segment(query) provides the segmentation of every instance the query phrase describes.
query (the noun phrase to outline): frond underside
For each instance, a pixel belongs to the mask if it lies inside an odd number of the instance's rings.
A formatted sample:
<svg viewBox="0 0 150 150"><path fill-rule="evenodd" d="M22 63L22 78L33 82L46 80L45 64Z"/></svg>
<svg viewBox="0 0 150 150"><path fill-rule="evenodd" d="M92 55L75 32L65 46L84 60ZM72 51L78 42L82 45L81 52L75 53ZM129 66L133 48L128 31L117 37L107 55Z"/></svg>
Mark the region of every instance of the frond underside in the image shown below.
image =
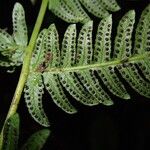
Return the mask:
<svg viewBox="0 0 150 150"><path fill-rule="evenodd" d="M45 29L39 34L33 55L30 72L35 75L36 78L40 77L40 80L38 79L36 85L34 82L35 91L29 77L27 84L32 90L32 94L29 90L30 98L27 100L35 102L31 98L35 92L39 88L39 84L44 84L55 103L66 112L71 114L76 112L76 110L68 100L63 89L65 88L68 93L78 101L86 105L91 106L101 103L105 105L112 105L113 102L108 94L100 84L98 78L100 77L103 83L111 93L123 99L129 99L130 97L120 79L116 73L117 69L121 75L128 83L128 84L140 94L149 98L150 98L150 82L149 78L150 68L150 63L149 58L150 54L149 50L150 36L150 26L149 22L150 14L150 4L143 12L136 30L135 46L132 49L132 37L135 19L135 12L132 10L127 13L120 21L117 30L114 47L113 54L112 56L111 40L112 18L109 16L102 20L99 24L94 44L92 44L92 38L93 22L90 21L84 25L80 31L78 38L77 39L76 27L74 24L69 26L66 31L63 38L61 50L59 50L59 40L57 31L55 25L53 24L47 29ZM36 118L36 115L43 116L43 109L37 110L33 109L33 117ZM35 101L37 99L41 101L41 95L36 95ZM145 28L140 31L140 26L144 23L146 28ZM141 75L138 70L143 68L145 68ZM32 107L39 107L36 105L31 104ZM27 97L25 89L25 99ZM43 125L47 126L46 121ZM44 81L41 80L42 76ZM141 49L138 45L140 45Z"/></svg>

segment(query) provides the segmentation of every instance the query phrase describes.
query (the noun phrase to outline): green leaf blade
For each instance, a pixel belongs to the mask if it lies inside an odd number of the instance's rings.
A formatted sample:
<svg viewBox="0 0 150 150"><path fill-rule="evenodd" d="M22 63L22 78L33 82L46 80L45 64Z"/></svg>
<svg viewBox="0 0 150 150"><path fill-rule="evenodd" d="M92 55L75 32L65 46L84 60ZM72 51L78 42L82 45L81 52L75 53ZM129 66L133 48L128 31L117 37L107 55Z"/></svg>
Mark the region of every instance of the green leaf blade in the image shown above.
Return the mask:
<svg viewBox="0 0 150 150"><path fill-rule="evenodd" d="M119 66L117 67L123 78L129 83L132 88L140 94L148 98L150 98L150 83L146 82L139 74L137 69L134 64L130 64L127 66Z"/></svg>
<svg viewBox="0 0 150 150"><path fill-rule="evenodd" d="M58 1L54 0L50 0L49 3L49 8L54 14L67 22L69 22L76 23L81 21L79 20L83 19L77 16L76 15L71 9L70 6L66 5L66 4L65 2L61 0L56 0Z"/></svg>
<svg viewBox="0 0 150 150"><path fill-rule="evenodd" d="M61 74L59 74L59 77L62 84L65 88L76 100L85 105L91 106L99 104L99 101L95 99L92 95L87 92L89 91L86 91L77 78L73 72L65 72Z"/></svg>
<svg viewBox="0 0 150 150"><path fill-rule="evenodd" d="M17 150L18 145L19 133L19 124L20 120L19 119L19 115L17 114L15 114L9 118L6 122L5 127L4 125L3 138L3 145L2 150Z"/></svg>
<svg viewBox="0 0 150 150"><path fill-rule="evenodd" d="M49 122L47 117L44 111L42 103L42 97L44 90L43 92L44 85L43 85L41 73L37 73L33 72L34 73L30 73L27 80L24 92L26 93L24 95L25 99L29 112L34 119L36 121L40 124L46 127L50 126L49 125Z"/></svg>
<svg viewBox="0 0 150 150"><path fill-rule="evenodd" d="M103 82L110 91L115 95L123 99L130 99L130 97L122 83L120 81L115 72L114 67L110 67L112 66L108 67L102 68L98 70L97 71L98 75L100 76Z"/></svg>
<svg viewBox="0 0 150 150"><path fill-rule="evenodd" d="M110 60L111 46L111 37L112 21L112 17L111 15L106 18L101 20L100 24L99 24L96 36L94 48L94 62L98 63L102 63L103 62L108 61Z"/></svg>
<svg viewBox="0 0 150 150"><path fill-rule="evenodd" d="M66 112L70 114L73 114L77 112L77 111L71 104L68 100L66 96L63 91L62 86L60 84L59 80L58 75L49 73L44 72L46 73L43 73L44 83L47 90L50 94L55 104L59 107Z"/></svg>
<svg viewBox="0 0 150 150"><path fill-rule="evenodd" d="M104 7L105 8L110 11L114 12L120 10L120 6L117 4L116 0L106 0L108 1L104 0L100 0L103 1L101 3Z"/></svg>
<svg viewBox="0 0 150 150"><path fill-rule="evenodd" d="M78 39L77 47L76 58L76 64L77 66L82 65L90 64L92 60L93 51L92 44L92 38L93 22L91 21L87 23L82 27L82 28L79 34Z"/></svg>
<svg viewBox="0 0 150 150"><path fill-rule="evenodd" d="M86 70L88 71L83 71L81 72L80 70L80 73L77 73L79 78L82 83L86 88L91 95L93 95L94 98L101 103L108 106L113 105L113 102L108 95L101 87L95 75L94 76L94 72L92 70L90 71Z"/></svg>
<svg viewBox="0 0 150 150"><path fill-rule="evenodd" d="M29 137L29 138L26 142L22 147L21 150L29 150L27 149L36 150L41 150L46 142L46 141L50 134L50 131L48 129L45 129L38 131Z"/></svg>
<svg viewBox="0 0 150 150"><path fill-rule="evenodd" d="M13 23L13 35L14 39L17 44L17 45L26 46L27 46L28 41L27 28L25 18L25 13L23 8L21 4L19 3L15 3L12 15Z"/></svg>
<svg viewBox="0 0 150 150"><path fill-rule="evenodd" d="M54 68L54 69L60 66L60 56L59 41L58 33L56 28L54 24L53 24L49 26L48 31L45 38L45 44L46 52L46 56L45 60L46 66L47 69Z"/></svg>
<svg viewBox="0 0 150 150"><path fill-rule="evenodd" d="M140 61L136 64L138 64L138 67L142 72L146 79L150 81L150 59L148 58L143 59L145 60Z"/></svg>
<svg viewBox="0 0 150 150"><path fill-rule="evenodd" d="M136 54L144 54L146 52L150 52L150 26L149 22L150 18L150 3L144 10L142 13L142 14L139 21L136 29L135 40L134 48L133 53ZM146 78L150 81L150 59L148 58L143 60L138 63L138 66Z"/></svg>
<svg viewBox="0 0 150 150"><path fill-rule="evenodd" d="M68 5L71 9L76 15L76 16L80 17L81 23L85 23L91 20L90 18L84 10L81 5L79 1L80 0L75 0L71 1L69 0L65 0L63 1L67 4L65 5Z"/></svg>
<svg viewBox="0 0 150 150"><path fill-rule="evenodd" d="M145 53L145 51L149 52L150 50L150 26L149 22L150 18L150 4L143 10L145 11L143 11L137 26L136 31L135 38L134 53L137 54L141 54Z"/></svg>
<svg viewBox="0 0 150 150"><path fill-rule="evenodd" d="M5 47L3 47L7 45L5 44L9 45L13 45L14 43L14 41L11 35L7 33L5 29L0 29L0 47L4 49L8 49Z"/></svg>
<svg viewBox="0 0 150 150"><path fill-rule="evenodd" d="M60 63L60 67L66 68L64 67L70 67L74 65L75 64L75 60L76 46L76 28L75 24L72 25L70 25L67 29L64 35L64 37L62 43L61 56L60 61L61 59Z"/></svg>
<svg viewBox="0 0 150 150"><path fill-rule="evenodd" d="M44 68L43 64L45 60L45 53L46 49L44 45L44 37L46 36L47 30L45 29L40 32L36 41L35 48L32 56L31 63L30 67L32 71L35 70L40 71L38 72L42 72Z"/></svg>
<svg viewBox="0 0 150 150"><path fill-rule="evenodd" d="M99 1L91 0L79 0L89 12L96 16L100 18L104 18L108 16L109 14L107 10L105 9L104 8Z"/></svg>
<svg viewBox="0 0 150 150"><path fill-rule="evenodd" d="M131 56L132 41L131 39L133 30L133 26L135 21L135 13L132 9L131 11L127 12L122 18L119 23L117 30L117 35L115 39L114 52L114 58L116 58L122 60Z"/></svg>

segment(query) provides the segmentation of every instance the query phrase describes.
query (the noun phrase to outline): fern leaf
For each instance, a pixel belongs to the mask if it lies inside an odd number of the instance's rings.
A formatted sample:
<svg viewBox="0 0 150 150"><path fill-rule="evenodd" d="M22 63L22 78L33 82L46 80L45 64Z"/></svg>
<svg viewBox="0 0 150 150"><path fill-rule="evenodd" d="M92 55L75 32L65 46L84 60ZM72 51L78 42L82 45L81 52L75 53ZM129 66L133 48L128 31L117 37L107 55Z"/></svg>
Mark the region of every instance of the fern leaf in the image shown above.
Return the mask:
<svg viewBox="0 0 150 150"><path fill-rule="evenodd" d="M3 141L3 145L2 150L16 150L18 146L19 132L19 120L20 122L19 117L19 116L20 115L16 114L12 116L6 121L5 127L4 125L3 139L4 137Z"/></svg>
<svg viewBox="0 0 150 150"><path fill-rule="evenodd" d="M136 29L135 40L134 53L137 54L144 54L145 52L149 52L150 50L150 27L149 23L150 17L150 5L148 5L143 12L140 19ZM147 79L150 81L150 59L148 58L146 59L145 59L139 62L138 66L141 70Z"/></svg>
<svg viewBox="0 0 150 150"><path fill-rule="evenodd" d="M96 80L96 76L95 76L93 71L89 71L89 70L87 71L81 71L78 73L77 74L80 80L84 85L91 95L93 95L96 100L103 104L108 106L113 105L113 102L108 95L101 87L97 79Z"/></svg>
<svg viewBox="0 0 150 150"><path fill-rule="evenodd" d="M23 61L23 57L24 51L27 45L28 40L27 31L27 26L26 26L24 10L21 4L17 3L15 3L12 15L13 23L13 36L9 35L5 30L0 29L0 51L2 55L7 57L7 59L11 61L11 66L17 66L21 65ZM2 65L4 65L8 67L9 66L5 64L7 63L2 63Z"/></svg>
<svg viewBox="0 0 150 150"><path fill-rule="evenodd" d="M134 90L138 92L140 94L146 97L150 98L150 84L143 79L139 74L136 67L133 65L131 64L130 63L128 67L124 66L121 66L121 65L117 67L121 74L124 79L126 79L126 80Z"/></svg>
<svg viewBox="0 0 150 150"><path fill-rule="evenodd" d="M111 37L112 21L112 17L111 15L107 17L105 18L107 19L103 19L100 23L98 27L94 48L94 62L98 62L100 63L108 61L110 61L111 57L110 59L111 47Z"/></svg>
<svg viewBox="0 0 150 150"><path fill-rule="evenodd" d="M82 5L91 13L96 16L100 18L104 18L109 15L109 12L106 10L113 11L118 11L120 8L116 1L114 0L104 1L106 0L49 0L49 9L56 15L67 22L78 23L76 22L87 23L89 20L90 22L90 17L88 15L84 10L82 7Z"/></svg>
<svg viewBox="0 0 150 150"><path fill-rule="evenodd" d="M93 53L92 44L92 32L93 22L91 21L87 23L86 23L82 28L79 34L77 48L76 61L76 65L83 65L90 64L92 60L92 51Z"/></svg>
<svg viewBox="0 0 150 150"><path fill-rule="evenodd" d="M147 65L147 70L149 73L149 51L146 49L139 49L136 53L135 48L132 50L132 38L133 30L135 19L135 12L132 10L125 14L120 21L117 30L117 34L115 38L114 45L114 49L112 52L111 45L111 40L112 20L111 15L105 18L100 22L96 36L94 45L94 49L93 46L92 33L93 27L93 23L94 22L90 21L83 26L79 33L78 37L77 39L76 27L74 24L69 26L66 31L63 38L61 50L59 48L59 43L58 34L56 29L54 25L51 25L45 33L42 44L42 48L38 48L44 52L39 53L38 50L33 55L37 63L36 67L33 67L32 71L36 73L42 73L44 81L45 86L55 103L61 108L68 113L73 113L77 111L74 108L69 102L65 95L64 88L77 100L82 103L86 105L92 106L101 103L105 105L112 105L113 103L110 97L99 83L98 78L100 77L107 88L111 92L115 95L121 98L125 99L129 99L130 97L121 81L117 71L118 70L122 77L128 82L130 86L134 89L140 94L149 98L150 96L150 83L143 77L139 71L139 63L144 63L141 65ZM150 45L146 43L149 42L149 31L150 27L148 22L147 27L141 34L145 40L141 47L145 46L146 48ZM147 7L144 15L148 16L149 11L150 7ZM44 68L42 69L34 69L41 64ZM139 31L138 26L137 28L136 35ZM148 20L146 18L145 22ZM146 74L143 72L144 76ZM138 25L139 27L140 21Z"/></svg>
<svg viewBox="0 0 150 150"><path fill-rule="evenodd" d="M11 35L7 33L5 29L0 29L0 51L3 56L11 57L14 52L16 49L17 48L14 40L12 36Z"/></svg>
<svg viewBox="0 0 150 150"><path fill-rule="evenodd" d="M69 73L65 73L59 74L60 80L62 83L62 84L71 95L77 100L86 105L95 105L99 103L98 100L95 99L90 95L88 93L80 83L74 73L70 72ZM76 29L75 25L70 25L67 29L65 33L64 38L62 43L61 56L60 61L61 59L60 67L70 67L75 65L75 61L76 47L75 42L76 44Z"/></svg>
<svg viewBox="0 0 150 150"><path fill-rule="evenodd" d="M126 59L128 59L130 56L131 58L131 44L132 46L131 40L133 27L134 23L135 13L134 11L129 11L121 20L118 27L118 32L115 41L115 47L114 56L121 60ZM126 64L126 66L124 65L122 66L121 64L118 68L118 70L119 70L121 74L126 80L136 91L142 95L149 97L150 93L148 89L150 88L150 84L143 80L141 76L138 73L137 69L134 64Z"/></svg>
<svg viewBox="0 0 150 150"><path fill-rule="evenodd" d="M14 41L11 35L7 33L5 29L0 29L0 51L2 51L4 49L8 49L8 46L10 46L14 45Z"/></svg>
<svg viewBox="0 0 150 150"><path fill-rule="evenodd" d="M44 61L45 59L45 64L46 66L51 68L55 68L59 67L60 63L60 54L59 45L59 41L58 34L56 28L54 24L52 24L48 29L45 39L44 38L45 44L44 43L46 51Z"/></svg>
<svg viewBox="0 0 150 150"><path fill-rule="evenodd" d="M120 20L117 31L117 35L115 39L114 53L114 57L119 59L122 60L123 60L131 56L132 40L131 41L133 27L135 20L135 12L132 10L130 11L124 15L122 19Z"/></svg>
<svg viewBox="0 0 150 150"><path fill-rule="evenodd" d="M34 119L40 124L47 127L48 125L49 127L49 123L46 115L43 109L42 102L43 89L44 87L42 81L42 77L40 73L30 73L30 75L28 77L24 92L26 93L24 95L25 99L29 112Z"/></svg>
<svg viewBox="0 0 150 150"><path fill-rule="evenodd" d="M36 71L40 72L40 74L36 75L35 76L36 78L38 75L41 79L41 73L43 72L46 66L47 67L51 66L56 67L58 67L59 63L59 58L58 60L59 54L59 50L58 37L56 29L54 25L51 25L47 31L46 29L42 31L41 32L38 37L37 40L35 48L31 62L31 71L30 75L32 75L32 71ZM58 77L55 76L45 72L43 74L45 86L48 91L51 95L55 103L65 111L69 113L75 113L76 111L75 109L70 103L67 99L63 92L61 85L57 83L59 83ZM27 103L28 108L29 107L29 111L34 119L38 122L37 117L39 115L34 116L35 114L40 113L40 121L39 119L40 124L43 124L43 122L45 126L49 125L47 123L45 124L46 121L41 120L41 116L42 117L44 113L43 108L42 106L36 106L34 105L36 109L34 110L30 110L30 106L29 105L28 107L28 102L26 99ZM41 102L42 101L42 97L40 95L39 99L35 98L37 97L37 89L38 87L35 87L34 82L34 87L31 87L32 89L31 97L33 93L36 96L29 98L29 103L35 97L34 101L37 102L37 100ZM32 86L32 85L29 78L26 85ZM40 79L37 78L37 82L39 82L41 85L42 83L43 82L38 80ZM42 119L47 120L46 117L46 116ZM40 89L43 93L43 85L42 88L42 89ZM56 92L55 94L53 91L53 90ZM50 87L55 87L55 89L53 88ZM38 86L38 83L35 84L37 85ZM31 89L27 90L30 91L30 90ZM52 61L53 58L53 63Z"/></svg>
<svg viewBox="0 0 150 150"><path fill-rule="evenodd" d="M31 69L31 73L33 69L34 70L39 70L37 71L42 72L44 68L44 64L45 58L46 49L44 45L44 38L46 35L47 30L45 29L43 29L39 34L37 39L35 47L32 58L30 67Z"/></svg>
<svg viewBox="0 0 150 150"><path fill-rule="evenodd" d="M14 39L17 45L19 45L26 46L28 42L27 28L25 19L25 15L24 10L21 4L19 3L15 3L12 16L13 20L13 33Z"/></svg>
<svg viewBox="0 0 150 150"><path fill-rule="evenodd" d="M111 55L111 35L112 23L112 19L111 15L104 19L100 22L100 23L98 27L95 43L94 52L94 62L102 63L111 60L110 53ZM101 78L103 82L109 89L113 94L120 97L124 99L129 99L130 96L127 93L124 87L120 81L119 80L114 70L114 66L109 66L111 67L106 67L102 68L97 71L98 74Z"/></svg>
<svg viewBox="0 0 150 150"><path fill-rule="evenodd" d="M50 94L55 104L59 107L66 112L70 114L76 113L77 112L76 110L71 104L68 100L66 96L63 91L62 86L60 84L58 76L55 74L47 73L43 73L44 81L45 86L48 91Z"/></svg>
<svg viewBox="0 0 150 150"><path fill-rule="evenodd" d="M23 61L23 57L24 51L27 45L28 41L27 26L26 27L25 14L24 9L20 3L15 3L12 15L13 25L13 37L15 41L16 45L18 45L18 46L15 52L12 56L12 60L13 60L15 65L17 66L21 65Z"/></svg>
<svg viewBox="0 0 150 150"><path fill-rule="evenodd" d="M86 65L91 63L92 61L93 50L92 45L92 35L93 23L91 22L89 22L83 26L79 34L77 49L76 60L76 65ZM85 85L86 89L88 90L91 95L95 95L93 96L99 101L107 105L109 105L113 104L109 97L105 92L99 85L94 74L88 70L89 71L85 71L77 72L77 74L79 78L83 85ZM104 96L99 96L102 95Z"/></svg>
<svg viewBox="0 0 150 150"><path fill-rule="evenodd" d="M41 73L43 70L44 54L45 54L44 42L43 41L46 33L46 29L44 30L42 30L39 35L36 42L35 50L33 54L32 61L31 59L30 71L26 84L24 92L25 92L24 96L29 112L34 119L42 125L45 126L49 126L49 123L46 115L43 109L42 102L43 89L44 87L42 79L42 73ZM40 72L34 72L35 70Z"/></svg>
<svg viewBox="0 0 150 150"><path fill-rule="evenodd" d="M79 0L89 12L96 16L100 18L104 18L109 15L108 11L102 6L98 0Z"/></svg>
<svg viewBox="0 0 150 150"><path fill-rule="evenodd" d="M67 29L64 35L64 37L62 43L61 54L60 63L60 67L70 67L74 65L75 63L76 46L76 28L75 24L71 25L67 28Z"/></svg>
<svg viewBox="0 0 150 150"><path fill-rule="evenodd" d="M45 143L47 139L50 134L50 131L48 129L44 129L39 131L38 131L32 135L31 136L22 147L21 150L25 150L29 149L34 150L41 150Z"/></svg>
<svg viewBox="0 0 150 150"><path fill-rule="evenodd" d="M117 4L116 0L106 0L108 1L104 0L99 0L104 7L105 8L110 11L114 12L120 10L120 6Z"/></svg>
<svg viewBox="0 0 150 150"><path fill-rule="evenodd" d="M91 106L99 104L100 102L93 97L93 96L89 94L87 90L84 89L84 88L78 80L74 73L70 72L69 73L65 72L67 73L59 74L60 78L60 80L62 84L69 93L78 101L85 105Z"/></svg>
<svg viewBox="0 0 150 150"><path fill-rule="evenodd" d="M84 10L81 5L79 1L77 0L69 1L71 0L64 0L64 1L66 4L66 6L67 4L76 15L77 16L82 19L80 19L81 21L79 22L83 23L87 23L86 22L90 21L90 18Z"/></svg>
<svg viewBox="0 0 150 150"><path fill-rule="evenodd" d="M82 18L79 17L81 16L76 16L76 14L72 11L71 7L64 2L64 0L49 0L49 8L54 14L67 22L70 22L75 23L80 22Z"/></svg>
<svg viewBox="0 0 150 150"><path fill-rule="evenodd" d="M63 91L63 89L61 85L60 86L59 78L56 74L52 74L48 72L44 72L43 75L45 86L48 91L53 99L54 103L65 111L72 114L72 113L76 113L76 110L71 104L66 97ZM58 34L55 26L52 24L49 28L47 34L46 38L45 36L45 40L46 54L45 63L49 65L47 65L48 68L53 67L58 67L60 63L60 53L59 49Z"/></svg>

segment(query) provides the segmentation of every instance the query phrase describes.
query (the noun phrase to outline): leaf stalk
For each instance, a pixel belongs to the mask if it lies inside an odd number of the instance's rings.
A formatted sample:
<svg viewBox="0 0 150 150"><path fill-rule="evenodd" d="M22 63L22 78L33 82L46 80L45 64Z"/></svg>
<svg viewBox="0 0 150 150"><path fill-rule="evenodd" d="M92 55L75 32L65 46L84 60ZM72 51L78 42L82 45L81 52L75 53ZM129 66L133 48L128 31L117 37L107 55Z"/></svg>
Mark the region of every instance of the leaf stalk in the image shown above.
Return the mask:
<svg viewBox="0 0 150 150"><path fill-rule="evenodd" d="M0 150L2 149L3 137L3 130L6 122L9 117L16 113L21 97L25 83L27 79L29 72L29 68L32 55L33 50L35 45L36 40L42 24L46 11L48 3L48 0L42 0L41 6L39 12L34 28L28 45L26 49L24 59L22 68L19 80L13 97L8 113L2 129L1 131L0 138Z"/></svg>

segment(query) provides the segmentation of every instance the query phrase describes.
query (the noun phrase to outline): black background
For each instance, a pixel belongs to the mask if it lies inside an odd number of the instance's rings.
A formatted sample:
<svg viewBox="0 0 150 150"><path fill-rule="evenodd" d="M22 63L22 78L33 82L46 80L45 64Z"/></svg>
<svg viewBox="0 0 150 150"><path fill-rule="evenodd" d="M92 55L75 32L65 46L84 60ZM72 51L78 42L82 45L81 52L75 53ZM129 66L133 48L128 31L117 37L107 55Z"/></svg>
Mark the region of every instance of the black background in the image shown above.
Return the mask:
<svg viewBox="0 0 150 150"><path fill-rule="evenodd" d="M58 150L103 150L141 150L150 149L149 143L150 137L150 99L141 96L132 89L122 80L126 85L127 89L131 96L131 99L127 101L118 98L112 95L110 96L113 98L115 105L108 107L100 105L93 107L89 107L81 105L68 95L69 99L78 110L78 113L74 115L69 115L65 113L56 106L47 92L45 91L43 102L44 108L49 118L51 125L50 127L51 131L51 135L43 149ZM0 68L0 128L6 116L19 76L21 68L19 66L13 74L7 74L5 68ZM20 136L20 145L31 135L31 133L43 128L35 122L30 116L24 102L23 95L18 110L21 119ZM118 2L122 8L119 12L113 13L113 38L116 32L116 27L120 18L130 9L135 9L136 13L136 21L137 21L142 11L150 1L148 0L122 0L118 1ZM0 0L0 28L8 28L8 32L12 32L11 14L15 0ZM31 5L29 0L20 0L19 2L24 6L26 13L26 18L29 30L29 37L31 34L38 11L40 5L40 1L34 6ZM56 17L48 11L47 11L42 28L47 27L52 23L56 23L59 33L62 36L68 24L61 20ZM100 20L91 15L94 21L95 27ZM78 28L82 27L79 23Z"/></svg>

